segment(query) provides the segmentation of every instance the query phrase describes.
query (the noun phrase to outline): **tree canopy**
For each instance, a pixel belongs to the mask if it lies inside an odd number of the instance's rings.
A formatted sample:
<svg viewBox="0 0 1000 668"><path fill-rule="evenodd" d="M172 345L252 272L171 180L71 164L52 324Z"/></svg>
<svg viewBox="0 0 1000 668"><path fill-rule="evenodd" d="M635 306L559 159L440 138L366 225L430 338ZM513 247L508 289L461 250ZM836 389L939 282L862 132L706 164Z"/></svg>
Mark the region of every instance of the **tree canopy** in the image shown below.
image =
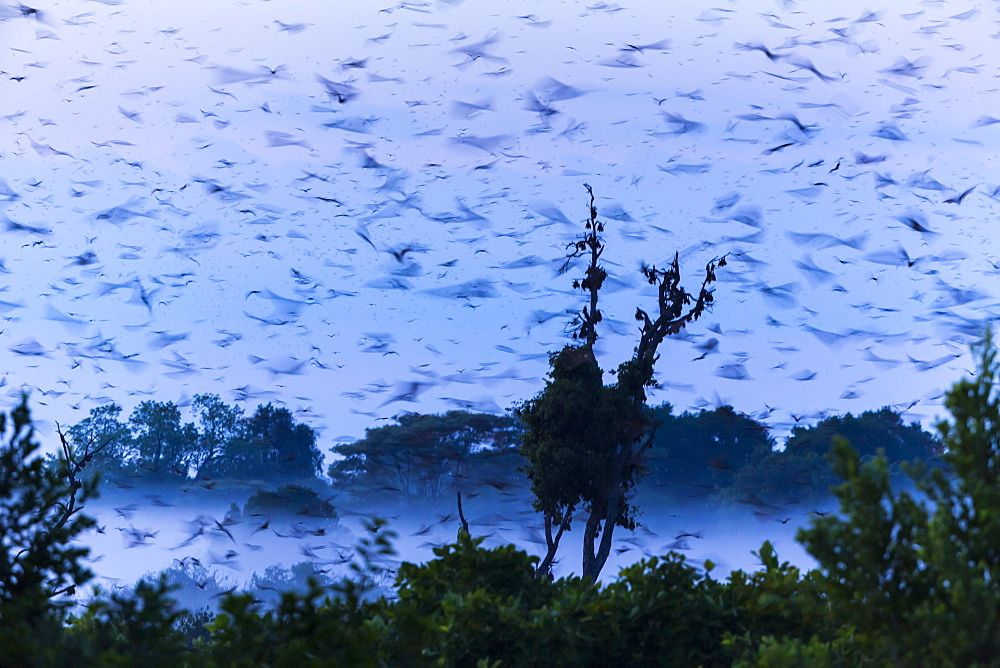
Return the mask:
<svg viewBox="0 0 1000 668"><path fill-rule="evenodd" d="M863 459L870 459L881 453L886 456L895 480L901 483L904 479L899 463L910 461L935 462L942 453L942 442L916 423L905 425L900 414L888 406L875 411L866 411L859 415L830 416L811 426L797 426L786 440L784 449L757 459L735 472L733 484L724 494L728 499L783 505L798 503L827 496L840 480L825 458L838 438L847 439Z"/></svg>
<svg viewBox="0 0 1000 668"><path fill-rule="evenodd" d="M643 483L682 497L694 497L708 494L731 485L740 469L769 455L775 444L766 425L726 405L710 410L703 409L696 413L687 412L674 416L671 404L663 404L651 410L650 417L659 424L646 460L647 473Z"/></svg>
<svg viewBox="0 0 1000 668"><path fill-rule="evenodd" d="M904 424L900 413L889 407L884 407L876 411L866 411L857 416L848 413L840 416L831 416L822 420L815 425L806 427L796 426L785 443L785 450L790 453L801 453L810 452L823 456L833 447L834 438L838 436L847 440L863 459L873 457L881 451L891 464L903 461L926 460L943 454L941 442L915 422L908 425Z"/></svg>
<svg viewBox="0 0 1000 668"><path fill-rule="evenodd" d="M510 416L500 416L455 410L439 415L405 414L394 417L395 424L366 429L365 438L355 442L336 446L333 452L343 457L329 466L329 474L335 486L358 493L393 492L405 499L435 501L451 490L464 487L463 482L473 475L493 475L483 468L493 468L497 457L514 454L523 430L518 420Z"/></svg>
<svg viewBox="0 0 1000 668"><path fill-rule="evenodd" d="M139 403L125 422L120 419L122 408L114 403L93 408L89 416L67 430L69 440L76 448L97 441L107 444L91 461L91 466L111 478L144 477L186 479L192 476L199 478L313 478L321 471L322 459L313 428L296 422L289 409L271 404L259 405L253 414L244 417L242 408L225 404L217 395L202 394L195 397L190 407L195 421L184 421L181 409L172 402L149 400Z"/></svg>

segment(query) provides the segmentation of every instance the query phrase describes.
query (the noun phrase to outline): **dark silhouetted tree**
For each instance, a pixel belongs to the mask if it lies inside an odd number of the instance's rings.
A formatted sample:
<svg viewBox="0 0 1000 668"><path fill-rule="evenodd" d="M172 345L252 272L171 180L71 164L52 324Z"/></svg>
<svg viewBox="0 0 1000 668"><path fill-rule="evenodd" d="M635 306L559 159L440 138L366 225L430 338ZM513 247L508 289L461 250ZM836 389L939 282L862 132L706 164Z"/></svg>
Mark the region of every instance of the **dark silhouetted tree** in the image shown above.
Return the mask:
<svg viewBox="0 0 1000 668"><path fill-rule="evenodd" d="M727 496L730 500L757 501L768 504L786 505L816 500L830 495L832 487L840 482L825 458L837 437L846 439L863 459L867 460L882 452L887 459L894 482L901 483L906 480L900 463L916 460L926 462L937 461L942 453L942 442L915 422L905 426L899 413L888 407L875 411L867 411L857 415L830 416L811 426L797 426L787 440L783 450L774 452L762 459L756 460L737 472L734 483Z"/></svg>
<svg viewBox="0 0 1000 668"><path fill-rule="evenodd" d="M889 407L884 407L877 411L865 411L856 417L850 414L825 418L812 427L796 427L785 443L785 450L790 453L809 451L823 456L830 451L835 435L847 439L862 458L873 457L881 448L890 464L918 459L925 460L938 456L943 452L941 442L915 422L905 425L900 414Z"/></svg>
<svg viewBox="0 0 1000 668"><path fill-rule="evenodd" d="M53 465L47 466L36 441L25 394L10 415L0 414L0 433L5 441L0 444L0 646L0 663L12 665L59 665L58 647L65 614L74 601L70 598L92 575L81 562L90 550L72 541L95 523L80 512L83 503L95 493L97 479L85 478L84 471L91 458L99 452L100 444L95 442L76 450L61 432L61 450Z"/></svg>
<svg viewBox="0 0 1000 668"><path fill-rule="evenodd" d="M192 423L182 423L180 409L172 402L161 402L148 400L139 404L133 411L128 421L138 453L138 466L145 472L161 475L187 476L188 461L186 456L190 451L191 445L197 442L197 431Z"/></svg>
<svg viewBox="0 0 1000 668"><path fill-rule="evenodd" d="M991 332L974 349L979 364L975 376L963 378L948 391L944 403L952 418L937 424L945 447L942 456L945 466L931 469L921 463L909 468L925 498L892 488L888 459L880 454L863 462L847 440L838 436L828 457L836 474L845 481L835 491L840 503L840 515L817 518L809 528L799 530L798 539L817 561L823 574L823 594L836 623L855 632L864 655L880 665L995 665L1000 654L1000 408L1000 364Z"/></svg>
<svg viewBox="0 0 1000 668"><path fill-rule="evenodd" d="M88 464L91 470L99 470L105 476L119 477L130 473L134 464L134 448L128 426L120 420L121 407L112 403L93 408L88 417L68 429L67 435L74 448L79 451L90 449L93 453Z"/></svg>
<svg viewBox="0 0 1000 668"><path fill-rule="evenodd" d="M397 416L394 424L366 430L365 439L335 447L334 451L344 458L331 464L329 472L334 484L357 492L372 491L380 493L398 490L406 500L424 499L433 502L471 477L479 477L473 460L481 460L485 467L496 462L485 454L512 450L519 441L521 427L514 417L456 411L438 415L408 414ZM481 449L484 456L475 457Z"/></svg>
<svg viewBox="0 0 1000 668"><path fill-rule="evenodd" d="M189 463L196 470L196 477L204 477L204 473L210 471L216 460L224 455L226 448L230 441L238 436L243 412L239 406L227 406L218 395L199 394L194 397L192 408L198 422L197 446L191 454Z"/></svg>
<svg viewBox="0 0 1000 668"><path fill-rule="evenodd" d="M652 409L651 416L658 424L654 440L646 461L648 472L643 482L671 492L677 497L690 497L710 494L717 490L731 485L737 472L750 463L761 460L772 452L774 443L765 425L727 405L712 409L674 415L668 403Z"/></svg>
<svg viewBox="0 0 1000 668"><path fill-rule="evenodd" d="M725 266L725 257L708 263L699 293L693 296L682 287L678 254L665 269L642 265L642 276L657 290L657 309L652 316L639 307L634 317L640 324L640 339L631 359L618 366L615 383L606 386L594 350L602 315L599 306L600 291L608 275L601 264L604 224L598 220L592 189L586 185L591 200L584 235L572 244L563 271L579 256L588 260L585 276L573 284L587 294L588 302L573 322L575 342L550 356L550 372L544 391L514 409L527 427L522 452L528 462L526 469L535 498L534 508L543 513L547 552L539 566L539 573L548 573L564 531L570 527L575 510L582 506L587 516L583 539L583 576L596 580L610 553L614 527L635 528L635 513L627 498L642 470L644 454L652 443L656 427L645 405L647 387L656 385L653 374L659 343L701 316L713 302L712 284L717 266Z"/></svg>

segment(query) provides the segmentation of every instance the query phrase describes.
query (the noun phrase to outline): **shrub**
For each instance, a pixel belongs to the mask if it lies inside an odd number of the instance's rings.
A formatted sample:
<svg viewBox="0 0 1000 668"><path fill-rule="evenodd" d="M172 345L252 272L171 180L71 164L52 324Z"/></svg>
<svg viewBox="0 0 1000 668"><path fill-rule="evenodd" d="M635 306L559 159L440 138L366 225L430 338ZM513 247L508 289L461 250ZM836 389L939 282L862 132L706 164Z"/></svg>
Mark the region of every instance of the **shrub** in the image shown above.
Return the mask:
<svg viewBox="0 0 1000 668"><path fill-rule="evenodd" d="M259 491L247 501L244 507L244 515L300 515L312 517L333 519L338 516L334 508L326 499L321 499L315 491L309 488L298 485L285 485L274 491Z"/></svg>

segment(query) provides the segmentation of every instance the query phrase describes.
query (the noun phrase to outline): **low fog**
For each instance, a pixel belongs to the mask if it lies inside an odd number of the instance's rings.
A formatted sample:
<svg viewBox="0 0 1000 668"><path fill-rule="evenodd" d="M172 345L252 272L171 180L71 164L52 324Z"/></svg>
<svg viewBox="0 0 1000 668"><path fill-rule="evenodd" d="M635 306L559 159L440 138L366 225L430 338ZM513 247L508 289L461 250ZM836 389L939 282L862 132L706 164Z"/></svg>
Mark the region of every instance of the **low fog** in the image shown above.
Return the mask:
<svg viewBox="0 0 1000 668"><path fill-rule="evenodd" d="M245 505L258 489L275 489L275 485L249 482L187 482L183 484L151 484L140 481L133 485L102 483L100 497L87 503L84 512L97 520L97 527L85 534L82 542L92 549L86 562L95 574L94 583L106 592L128 592L139 579L155 579L160 572L170 570L172 583L183 585L173 594L184 607L195 610L214 606L224 591L250 589L265 603L277 599L274 590L294 586L293 566L300 585L309 574L326 583L351 574L350 564L359 561L354 547L370 532L372 518L388 520L381 532L389 535L397 554L380 565L385 569L375 593L392 597L395 568L403 561L421 563L434 558L433 548L454 541L460 525L456 494L435 503L411 502L388 490L381 499L344 493L318 483L313 490L335 508L335 519L293 509L286 513L246 513ZM675 551L700 568L710 560L714 579L725 579L732 570L756 571L761 563L754 554L767 539L775 546L779 558L807 570L815 563L795 540L795 532L817 514L826 514L836 508L835 500L781 507L749 502L724 504L683 489L665 491L640 486L634 499L641 512L635 532L617 528L611 557L601 575L602 582L613 581L620 569L648 557ZM532 509L530 492L525 487L484 485L463 491L463 509L473 536L484 536L484 548L513 544L531 554L544 555L541 514ZM563 537L554 576L580 575L583 519ZM93 595L92 587L80 593L83 600Z"/></svg>

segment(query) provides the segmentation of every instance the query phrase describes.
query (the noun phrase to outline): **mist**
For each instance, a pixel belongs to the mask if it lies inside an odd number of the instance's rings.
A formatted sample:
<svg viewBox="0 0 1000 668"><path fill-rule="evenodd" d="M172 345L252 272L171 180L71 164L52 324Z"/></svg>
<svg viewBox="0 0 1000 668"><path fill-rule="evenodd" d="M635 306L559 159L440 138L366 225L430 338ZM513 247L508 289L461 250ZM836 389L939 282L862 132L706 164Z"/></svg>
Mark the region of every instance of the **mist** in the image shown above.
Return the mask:
<svg viewBox="0 0 1000 668"><path fill-rule="evenodd" d="M304 575L312 575L323 585L357 575L349 567L360 559L354 547L370 533L374 517L387 521L381 532L390 537L396 556L379 560L383 573L373 594L393 597L395 570L401 562L423 563L436 557L433 549L455 541L460 524L455 493L435 503L406 501L399 493L386 492L383 499L337 491L317 481L314 490L334 507L337 517L326 518L295 511L262 515L243 511L249 499L260 489L275 489L273 483L220 481L161 484L140 481L127 487L111 482L102 483L100 497L87 503L83 512L96 520L97 526L82 536L81 542L92 550L85 562L96 576L79 596L83 601L91 596L95 584L104 592L127 592L141 579L155 579L161 572L170 571L170 582L181 586L173 595L183 607L193 611L214 607L226 591L252 589L265 604L277 601L273 586L295 588L291 569L297 568L300 586ZM645 558L674 551L699 568L711 565L710 576L724 581L733 570L756 571L762 566L754 554L765 540L772 542L781 561L787 561L806 571L816 563L795 540L795 532L814 516L835 510L835 499L783 507L744 503L723 504L712 498L682 498L688 493L682 488L665 492L640 486L634 500L641 512L635 532L617 528L610 558L601 575L602 582L613 581L620 570ZM463 510L473 536L482 538L484 548L513 544L530 554L542 556L545 548L541 514L533 510L526 482L524 487L477 486L462 493ZM556 578L581 574L582 518L564 536L553 572ZM254 587L268 581L267 592Z"/></svg>

